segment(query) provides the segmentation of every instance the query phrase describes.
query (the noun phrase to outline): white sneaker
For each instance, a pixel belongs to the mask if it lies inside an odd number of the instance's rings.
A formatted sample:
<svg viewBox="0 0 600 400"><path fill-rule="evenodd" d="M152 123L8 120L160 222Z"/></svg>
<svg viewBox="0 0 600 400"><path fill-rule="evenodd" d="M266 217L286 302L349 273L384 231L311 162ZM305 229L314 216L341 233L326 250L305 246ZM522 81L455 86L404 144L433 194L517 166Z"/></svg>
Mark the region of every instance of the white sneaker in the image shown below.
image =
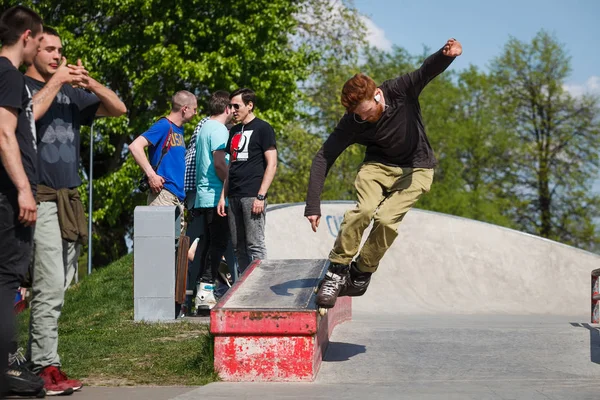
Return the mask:
<svg viewBox="0 0 600 400"><path fill-rule="evenodd" d="M199 290L197 291L196 300L195 304L197 309L212 309L216 305L217 301L214 295L214 285L210 283L201 282L199 286Z"/></svg>

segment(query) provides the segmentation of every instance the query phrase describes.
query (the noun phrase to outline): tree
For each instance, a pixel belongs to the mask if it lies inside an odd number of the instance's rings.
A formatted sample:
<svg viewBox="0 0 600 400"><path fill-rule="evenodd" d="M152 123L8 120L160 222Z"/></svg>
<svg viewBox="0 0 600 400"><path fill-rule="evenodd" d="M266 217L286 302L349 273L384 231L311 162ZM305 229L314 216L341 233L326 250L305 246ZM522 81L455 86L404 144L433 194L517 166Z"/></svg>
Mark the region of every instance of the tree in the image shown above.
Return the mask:
<svg viewBox="0 0 600 400"><path fill-rule="evenodd" d="M301 202L305 200L312 160L322 144L332 130L344 111L340 103L339 96L343 82L351 75L365 45L364 38L366 30L359 13L354 7L352 1L330 0L308 0L301 3L300 9L296 16L298 23L298 31L294 38L295 43L307 47L313 56L310 66L310 78L300 83L301 93L297 106L297 117L278 135L279 165L276 178L270 190L270 200L276 202ZM365 151L357 146L353 146L342 155L330 172L323 193L323 199L349 199L353 197L353 183L355 169L362 160Z"/></svg>
<svg viewBox="0 0 600 400"><path fill-rule="evenodd" d="M420 207L446 213L512 227L514 226L508 214L512 206L511 190L507 190L511 168L510 163L510 151L514 146L511 136L506 134L499 122L501 115L498 111L498 102L495 85L491 77L472 66L457 73L451 66L449 70L430 83L421 96L422 111L429 138L439 163L436 169L435 181L430 194L426 196L418 203Z"/></svg>
<svg viewBox="0 0 600 400"><path fill-rule="evenodd" d="M102 0L91 2L66 2L58 0L32 0L27 3L42 15L46 24L54 26L60 32L70 63L80 58L93 76L117 92L129 110L128 117L114 120L97 120L94 129L94 245L94 265L103 265L126 253L126 236L132 234L134 206L145 203L144 196L137 191L135 183L141 172L128 154L127 145L136 136L145 131L152 122L168 111L170 96L177 90L186 89L198 94L200 114L209 93L218 89L232 90L245 86L257 91L259 113L279 131L295 116L296 101L300 94L297 83L307 78L313 56L308 48L291 42L298 26L294 16L300 9L301 3L282 0L255 0L248 2L226 2L211 0ZM82 151L84 170L89 167L87 132L83 132ZM194 127L191 123L186 129L188 137ZM10 6L3 1L2 8Z"/></svg>
<svg viewBox="0 0 600 400"><path fill-rule="evenodd" d="M521 145L513 149L512 161L517 169L512 178L515 192L519 197L512 211L512 216L519 228L525 231L587 249L592 249L600 243L593 219L599 213L600 197L590 192L592 180L597 176L599 167L600 133L598 98L591 96L573 97L563 88L570 71L570 60L562 44L549 34L541 30L529 44L511 37L502 54L493 61L492 70L497 82L502 114L507 129L520 141Z"/></svg>

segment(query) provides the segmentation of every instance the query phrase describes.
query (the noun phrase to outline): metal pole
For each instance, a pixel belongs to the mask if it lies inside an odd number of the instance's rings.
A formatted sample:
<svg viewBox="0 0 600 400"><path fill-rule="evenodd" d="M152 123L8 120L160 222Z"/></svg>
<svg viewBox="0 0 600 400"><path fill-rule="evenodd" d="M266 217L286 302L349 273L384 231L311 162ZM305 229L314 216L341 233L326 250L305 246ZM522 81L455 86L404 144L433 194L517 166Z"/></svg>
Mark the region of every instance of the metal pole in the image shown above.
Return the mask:
<svg viewBox="0 0 600 400"><path fill-rule="evenodd" d="M93 197L93 158L94 124L92 123L90 131L90 160L88 180L89 184L88 209L88 264L87 272L89 276L92 271L92 229Z"/></svg>

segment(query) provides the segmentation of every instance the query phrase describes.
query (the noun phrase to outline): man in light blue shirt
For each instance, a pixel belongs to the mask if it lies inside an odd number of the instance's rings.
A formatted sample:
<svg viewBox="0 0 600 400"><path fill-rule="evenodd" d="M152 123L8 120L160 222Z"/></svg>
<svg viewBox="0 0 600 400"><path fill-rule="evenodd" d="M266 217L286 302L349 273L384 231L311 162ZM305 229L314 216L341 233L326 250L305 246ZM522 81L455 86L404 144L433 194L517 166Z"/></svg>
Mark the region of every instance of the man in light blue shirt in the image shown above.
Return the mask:
<svg viewBox="0 0 600 400"><path fill-rule="evenodd" d="M228 155L225 150L229 135L226 125L231 121L233 114L229 106L229 93L225 91L216 91L209 100L208 106L211 117L204 124L198 133L196 152L196 190L195 209L199 210L205 221L205 236L208 240L208 262L204 262L200 282L200 286L196 296L196 309L211 309L217 303L214 294L214 287L221 259L226 250L229 238L229 230L227 217L218 216L217 207L223 187L223 182L227 176L228 160Z"/></svg>

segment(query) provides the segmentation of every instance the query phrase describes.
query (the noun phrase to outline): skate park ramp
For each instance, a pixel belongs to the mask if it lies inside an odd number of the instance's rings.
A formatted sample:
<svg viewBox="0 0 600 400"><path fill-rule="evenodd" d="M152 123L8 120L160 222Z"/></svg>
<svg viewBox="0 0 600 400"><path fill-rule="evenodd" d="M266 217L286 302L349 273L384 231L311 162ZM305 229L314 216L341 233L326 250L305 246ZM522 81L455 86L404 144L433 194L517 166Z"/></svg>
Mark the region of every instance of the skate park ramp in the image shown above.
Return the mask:
<svg viewBox="0 0 600 400"><path fill-rule="evenodd" d="M353 311L381 314L506 314L519 315L536 314L577 315L587 320L590 312L590 272L600 266L600 256L531 235L477 221L417 209L413 209L405 217L398 230L399 235L384 257L365 296L353 305ZM354 207L354 202L327 202L322 205L322 217L317 233L313 233L307 219L303 217L304 204L271 206L267 216L266 239L268 259L326 258L333 245L345 211Z"/></svg>
<svg viewBox="0 0 600 400"><path fill-rule="evenodd" d="M299 398L436 399L598 399L600 369L600 334L597 325L589 324L591 311L590 272L600 266L600 256L531 235L484 223L413 208L399 227L399 236L386 254L365 295L353 299L352 320L338 326L331 337L317 380L312 384L290 384L226 383L212 384L179 397L183 400L202 397L260 399ZM319 232L313 233L304 214L304 204L271 205L267 213L266 240L269 259L325 259L333 245L345 212L356 205L352 202L323 202Z"/></svg>

